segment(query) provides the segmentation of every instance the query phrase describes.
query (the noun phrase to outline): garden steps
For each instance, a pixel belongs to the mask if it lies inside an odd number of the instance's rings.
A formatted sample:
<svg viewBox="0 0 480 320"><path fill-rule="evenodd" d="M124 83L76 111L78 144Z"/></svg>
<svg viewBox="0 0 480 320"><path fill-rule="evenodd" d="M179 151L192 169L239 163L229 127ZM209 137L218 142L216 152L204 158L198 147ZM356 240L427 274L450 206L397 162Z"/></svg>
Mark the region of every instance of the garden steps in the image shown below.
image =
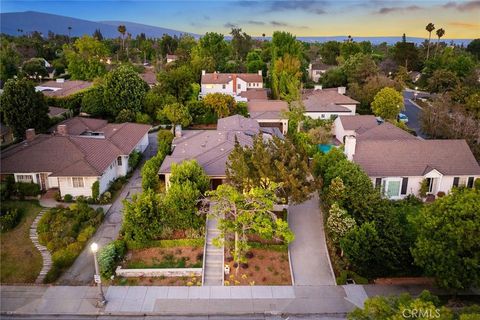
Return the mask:
<svg viewBox="0 0 480 320"><path fill-rule="evenodd" d="M221 233L217 228L217 221L214 219L207 219L206 225L207 225L206 237L205 256L205 263L203 273L203 285L208 286L223 286L223 278L224 250L223 246L219 248L213 245L213 239L219 236Z"/></svg>
<svg viewBox="0 0 480 320"><path fill-rule="evenodd" d="M39 243L37 230L38 224L44 213L49 210L46 208L41 210L34 220L30 228L29 232L30 238L32 242L36 248L40 253L42 257L42 268L35 282L35 283L39 284L43 283L45 277L52 266L52 258L50 253L47 248Z"/></svg>

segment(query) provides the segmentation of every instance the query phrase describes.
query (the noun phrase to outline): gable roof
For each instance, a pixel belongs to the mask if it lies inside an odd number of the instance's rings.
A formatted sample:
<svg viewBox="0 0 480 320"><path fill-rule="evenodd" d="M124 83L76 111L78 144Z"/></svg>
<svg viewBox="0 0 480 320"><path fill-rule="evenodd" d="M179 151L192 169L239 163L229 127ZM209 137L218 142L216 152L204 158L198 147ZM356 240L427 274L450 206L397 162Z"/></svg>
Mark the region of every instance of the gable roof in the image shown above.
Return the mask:
<svg viewBox="0 0 480 320"><path fill-rule="evenodd" d="M328 65L322 62L313 62L312 65L311 69L314 70L328 70L336 67L332 65Z"/></svg>
<svg viewBox="0 0 480 320"><path fill-rule="evenodd" d="M343 94L338 93L338 89L334 87L334 90L326 89L311 89L303 91L302 96L303 103L307 112L350 112L350 109L349 109L340 105L354 105L359 104L359 102Z"/></svg>
<svg viewBox="0 0 480 320"><path fill-rule="evenodd" d="M234 148L236 139L242 146L251 146L255 135L263 132L272 135L282 136L279 131L263 130L255 120L236 115L218 120L217 130L183 130L182 136L173 140L174 149L171 155L165 158L159 170L160 174L170 173L172 163L179 163L185 160L196 159L205 171L206 175L213 176L224 177L229 154Z"/></svg>
<svg viewBox="0 0 480 320"><path fill-rule="evenodd" d="M201 84L226 84L233 80L234 77L238 77L246 82L263 82L263 76L257 73L219 73L215 72L213 73L207 73L201 76Z"/></svg>
<svg viewBox="0 0 480 320"><path fill-rule="evenodd" d="M268 100L267 89L263 88L255 88L253 89L248 89L245 91L243 91L238 95L245 98L250 101L251 100Z"/></svg>
<svg viewBox="0 0 480 320"><path fill-rule="evenodd" d="M247 106L251 119L281 119L286 118L282 115L282 111L288 111L288 103L284 101L280 100L252 100L248 102Z"/></svg>
<svg viewBox="0 0 480 320"><path fill-rule="evenodd" d="M362 129L365 131L372 128L377 126L378 124L377 119L372 115L352 115L350 116L339 116L339 120L342 124L344 130L352 130L356 131L360 129Z"/></svg>
<svg viewBox="0 0 480 320"><path fill-rule="evenodd" d="M50 106L49 107L49 113L48 113L50 117L55 117L66 113L70 110L63 108L56 107Z"/></svg>
<svg viewBox="0 0 480 320"><path fill-rule="evenodd" d="M363 132L357 134L357 141L366 140L418 140L418 138L409 133L402 129L388 122L383 123L375 126Z"/></svg>
<svg viewBox="0 0 480 320"><path fill-rule="evenodd" d="M435 169L445 175L480 175L480 167L473 155L465 140L431 140L407 139L405 140L365 140L357 142L353 161L361 166L369 176L379 177L386 176L422 176L433 169Z"/></svg>
<svg viewBox="0 0 480 320"><path fill-rule="evenodd" d="M41 91L44 95L52 97L64 97L72 95L84 89L86 89L92 86L93 82L84 81L80 80L66 80L63 82L59 82L52 80L42 83L35 87L39 91ZM54 88L57 90L52 90L47 88Z"/></svg>
<svg viewBox="0 0 480 320"><path fill-rule="evenodd" d="M42 134L37 136L31 141L25 141L8 148L2 152L1 159L2 164L1 169L2 173L52 172L52 176L100 176L113 161L120 155L129 155L151 127L147 125L129 123L117 124L106 124L105 120L76 117L62 122L67 128L68 134L64 135L53 134L49 135ZM104 132L104 136L98 137L86 136L81 134L88 130L92 130Z"/></svg>

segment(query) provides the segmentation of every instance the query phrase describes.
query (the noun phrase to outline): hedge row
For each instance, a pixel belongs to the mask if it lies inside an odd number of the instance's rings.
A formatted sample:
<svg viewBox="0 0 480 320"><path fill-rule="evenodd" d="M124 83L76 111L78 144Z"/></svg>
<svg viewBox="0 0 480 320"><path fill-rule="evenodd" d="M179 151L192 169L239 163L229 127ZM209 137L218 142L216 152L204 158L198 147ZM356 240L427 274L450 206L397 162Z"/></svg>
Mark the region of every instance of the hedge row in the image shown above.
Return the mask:
<svg viewBox="0 0 480 320"><path fill-rule="evenodd" d="M284 244L266 244L258 242L249 242L248 244L251 248L258 249L262 249L280 252L283 252L288 251L288 245Z"/></svg>
<svg viewBox="0 0 480 320"><path fill-rule="evenodd" d="M151 241L144 243L140 243L133 241L127 241L127 249L138 249L154 247L162 248L185 247L203 247L205 242L203 238L198 239L186 239L164 240L157 240Z"/></svg>

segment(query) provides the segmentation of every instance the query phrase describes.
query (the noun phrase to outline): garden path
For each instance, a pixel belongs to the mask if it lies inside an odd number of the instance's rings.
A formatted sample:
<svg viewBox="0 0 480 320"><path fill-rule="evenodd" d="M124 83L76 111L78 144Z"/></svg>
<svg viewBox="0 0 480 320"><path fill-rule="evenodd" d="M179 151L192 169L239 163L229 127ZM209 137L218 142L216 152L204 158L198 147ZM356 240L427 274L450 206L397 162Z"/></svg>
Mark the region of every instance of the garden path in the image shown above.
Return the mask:
<svg viewBox="0 0 480 320"><path fill-rule="evenodd" d="M29 233L30 238L36 248L39 250L42 257L42 261L43 265L41 270L35 282L35 283L39 284L43 283L43 281L46 275L51 268L52 264L52 260L51 255L47 248L39 243L37 229L38 224L40 220L44 214L48 209L45 208L41 210L34 220L30 228Z"/></svg>
<svg viewBox="0 0 480 320"><path fill-rule="evenodd" d="M223 279L224 251L224 247L219 248L213 245L212 241L221 233L217 228L218 220L208 218L206 222L206 242L204 258L205 259L203 273L203 286L223 286Z"/></svg>

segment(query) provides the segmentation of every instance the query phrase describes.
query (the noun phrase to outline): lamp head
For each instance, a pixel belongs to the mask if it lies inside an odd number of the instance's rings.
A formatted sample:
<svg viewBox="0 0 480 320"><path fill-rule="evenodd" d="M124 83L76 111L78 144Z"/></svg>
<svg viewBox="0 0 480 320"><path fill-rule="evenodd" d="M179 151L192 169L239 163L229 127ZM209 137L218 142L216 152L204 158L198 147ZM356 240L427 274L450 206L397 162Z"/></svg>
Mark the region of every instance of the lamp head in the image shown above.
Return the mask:
<svg viewBox="0 0 480 320"><path fill-rule="evenodd" d="M98 244L94 242L90 245L90 248L93 253L96 253L98 250Z"/></svg>

